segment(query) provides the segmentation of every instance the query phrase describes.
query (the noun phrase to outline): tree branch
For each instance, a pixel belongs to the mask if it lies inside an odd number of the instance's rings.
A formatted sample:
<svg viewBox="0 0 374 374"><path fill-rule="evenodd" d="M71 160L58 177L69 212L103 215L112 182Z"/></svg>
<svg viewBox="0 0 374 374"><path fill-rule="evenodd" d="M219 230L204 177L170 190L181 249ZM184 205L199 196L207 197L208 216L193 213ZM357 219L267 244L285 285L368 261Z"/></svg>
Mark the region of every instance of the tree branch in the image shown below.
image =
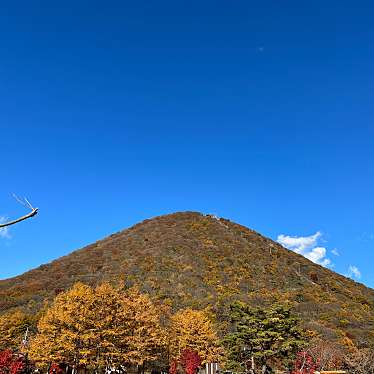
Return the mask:
<svg viewBox="0 0 374 374"><path fill-rule="evenodd" d="M38 212L38 208L34 208L29 201L25 198L23 200L13 194L14 197L18 202L31 210L29 213L14 220L9 221L4 223L0 223L0 229L9 226L13 225L30 218L35 216Z"/></svg>

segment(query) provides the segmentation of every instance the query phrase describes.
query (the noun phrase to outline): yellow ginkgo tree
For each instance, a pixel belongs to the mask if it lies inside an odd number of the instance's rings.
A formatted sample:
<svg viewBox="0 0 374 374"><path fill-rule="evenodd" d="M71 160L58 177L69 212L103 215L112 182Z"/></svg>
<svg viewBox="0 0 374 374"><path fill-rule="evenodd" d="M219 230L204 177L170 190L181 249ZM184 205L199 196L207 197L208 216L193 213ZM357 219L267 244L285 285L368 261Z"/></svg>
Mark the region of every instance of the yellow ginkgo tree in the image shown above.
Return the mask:
<svg viewBox="0 0 374 374"><path fill-rule="evenodd" d="M83 366L94 369L123 366L136 366L140 367L159 358L166 343L165 332L161 327L158 309L149 296L142 294L135 288L125 290L120 287L114 287L107 283L102 284L94 289L88 286L78 283L70 290L57 296L53 304L41 319L38 326L38 333L31 343L30 348L30 357L40 364L45 365L51 362L64 363L73 367Z"/></svg>
<svg viewBox="0 0 374 374"><path fill-rule="evenodd" d="M37 315L26 314L26 313L20 310L14 310L1 315L0 316L0 351L8 349L16 350L21 348L26 332L33 329L36 324Z"/></svg>
<svg viewBox="0 0 374 374"><path fill-rule="evenodd" d="M94 305L95 295L93 290L88 286L78 283L70 290L57 296L51 306L42 317L38 324L38 334L32 339L29 350L30 356L38 363L46 365L52 362L62 362L75 367L89 362L94 354L92 350L91 338L93 337L93 321L90 319Z"/></svg>
<svg viewBox="0 0 374 374"><path fill-rule="evenodd" d="M201 311L190 309L186 309L178 312L171 317L171 321L169 329L170 343L170 351L171 359L177 359L182 355L184 351L189 350L196 352L202 360L202 363L213 362L217 362L221 361L223 351L219 343L219 339L215 330L214 325L205 311Z"/></svg>

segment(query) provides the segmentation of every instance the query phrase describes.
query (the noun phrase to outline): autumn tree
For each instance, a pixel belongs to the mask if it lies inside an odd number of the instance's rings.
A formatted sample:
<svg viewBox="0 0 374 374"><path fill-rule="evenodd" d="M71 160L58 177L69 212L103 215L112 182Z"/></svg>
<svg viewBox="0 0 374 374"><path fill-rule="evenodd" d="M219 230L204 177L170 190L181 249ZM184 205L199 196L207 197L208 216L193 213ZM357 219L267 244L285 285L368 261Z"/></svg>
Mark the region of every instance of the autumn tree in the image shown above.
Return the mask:
<svg viewBox="0 0 374 374"><path fill-rule="evenodd" d="M89 363L90 359L93 355L92 350L92 345L90 341L94 336L92 322L90 318L94 304L94 291L88 286L78 283L72 289L57 296L51 306L40 320L38 326L38 333L35 338L31 341L30 350L30 357L45 367L52 362L62 362L70 365L73 367L80 365Z"/></svg>
<svg viewBox="0 0 374 374"><path fill-rule="evenodd" d="M15 310L4 314L0 316L0 350L4 350L9 349L16 350L20 348L23 339L26 332L28 328L32 330L36 324L37 316L31 316L19 310Z"/></svg>
<svg viewBox="0 0 374 374"><path fill-rule="evenodd" d="M24 363L22 358L20 357L15 356L11 350L5 350L0 352L0 374L18 374L22 371L24 367Z"/></svg>
<svg viewBox="0 0 374 374"><path fill-rule="evenodd" d="M178 312L171 317L171 322L169 330L170 342L170 354L172 359L178 359L185 350L189 350L197 353L201 359L203 363L210 362L218 362L222 355L223 351L219 344L219 340L215 330L213 322L209 319L208 315L203 311L199 311L190 309L186 309Z"/></svg>
<svg viewBox="0 0 374 374"><path fill-rule="evenodd" d="M46 364L50 362L64 363L74 367L81 366L95 369L121 365L130 365L142 366L146 363L155 360L160 356L162 348L166 343L165 335L160 325L160 318L156 307L148 296L142 294L136 289L125 290L113 287L106 283L93 289L88 286L78 283L70 290L57 296L53 304L39 323L39 332L31 344L30 351L31 357L42 364Z"/></svg>
<svg viewBox="0 0 374 374"><path fill-rule="evenodd" d="M232 326L232 332L227 335L224 339L224 343L227 349L228 368L244 371L246 371L250 368L253 372L256 366L264 367L268 364L273 364L279 361L284 365L289 365L291 360L305 343L301 329L299 327L299 320L292 315L289 308L280 304L269 308L253 308L244 303L237 302L231 305L230 315Z"/></svg>
<svg viewBox="0 0 374 374"><path fill-rule="evenodd" d="M49 368L48 374L62 374L62 370L58 364L54 363L52 363Z"/></svg>
<svg viewBox="0 0 374 374"><path fill-rule="evenodd" d="M202 361L198 353L189 349L187 349L183 351L181 356L180 361L184 370L186 374L196 374L196 373L202 362Z"/></svg>
<svg viewBox="0 0 374 374"><path fill-rule="evenodd" d="M125 362L135 365L142 365L160 359L162 354L166 347L168 338L166 331L161 325L161 316L159 312L160 308L155 304L147 294L143 294L136 288L131 288L125 292L126 297L124 305L131 313L129 320L130 322L130 329L124 334L123 341L126 342L125 346L129 347Z"/></svg>
<svg viewBox="0 0 374 374"><path fill-rule="evenodd" d="M294 369L291 374L314 374L316 371L318 367L318 363L316 363L314 359L308 351L302 351L297 354L297 356Z"/></svg>
<svg viewBox="0 0 374 374"><path fill-rule="evenodd" d="M96 339L95 344L97 348L96 356L99 360L99 366L101 367L108 363L138 366L143 366L147 363L152 362L160 358L166 344L166 334L160 323L160 316L157 308L148 295L142 293L136 288L131 288L125 291L113 287L108 284L104 284L96 288L95 293L95 302L92 319L96 322L94 328Z"/></svg>

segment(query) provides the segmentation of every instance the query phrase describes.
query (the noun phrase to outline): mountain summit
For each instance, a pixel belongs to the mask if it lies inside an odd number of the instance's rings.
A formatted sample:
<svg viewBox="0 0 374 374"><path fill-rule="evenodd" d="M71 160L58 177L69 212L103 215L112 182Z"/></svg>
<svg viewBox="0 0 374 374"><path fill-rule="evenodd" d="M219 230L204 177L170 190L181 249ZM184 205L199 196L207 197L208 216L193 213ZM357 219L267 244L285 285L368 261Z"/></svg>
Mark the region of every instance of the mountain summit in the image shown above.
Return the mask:
<svg viewBox="0 0 374 374"><path fill-rule="evenodd" d="M306 328L320 334L329 340L374 341L374 290L366 287L312 262L300 255L286 249L277 243L245 227L225 219L193 212L181 212L149 219L54 261L16 277L0 281L0 311L4 312L17 307L37 310L45 299L52 299L55 294L79 281L92 285L107 281L123 280L127 285L137 284L142 290L167 303L174 309L189 306L195 308L211 307L220 321L224 321L228 305L234 300L243 300L255 305L264 305L275 302L290 302L301 317Z"/></svg>

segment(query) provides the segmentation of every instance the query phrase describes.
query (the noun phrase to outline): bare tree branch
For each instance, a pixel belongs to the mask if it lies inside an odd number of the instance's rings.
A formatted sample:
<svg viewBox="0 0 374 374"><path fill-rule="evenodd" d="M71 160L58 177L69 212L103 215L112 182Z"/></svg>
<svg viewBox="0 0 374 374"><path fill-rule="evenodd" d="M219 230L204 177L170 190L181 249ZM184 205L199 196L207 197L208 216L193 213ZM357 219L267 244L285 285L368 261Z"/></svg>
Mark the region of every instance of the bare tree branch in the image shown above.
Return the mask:
<svg viewBox="0 0 374 374"><path fill-rule="evenodd" d="M9 221L4 223L0 223L0 229L5 227L10 226L30 218L35 216L38 212L38 208L34 208L27 198L22 198L24 199L19 198L17 195L13 194L13 196L20 204L29 209L31 209L29 213L14 220Z"/></svg>

